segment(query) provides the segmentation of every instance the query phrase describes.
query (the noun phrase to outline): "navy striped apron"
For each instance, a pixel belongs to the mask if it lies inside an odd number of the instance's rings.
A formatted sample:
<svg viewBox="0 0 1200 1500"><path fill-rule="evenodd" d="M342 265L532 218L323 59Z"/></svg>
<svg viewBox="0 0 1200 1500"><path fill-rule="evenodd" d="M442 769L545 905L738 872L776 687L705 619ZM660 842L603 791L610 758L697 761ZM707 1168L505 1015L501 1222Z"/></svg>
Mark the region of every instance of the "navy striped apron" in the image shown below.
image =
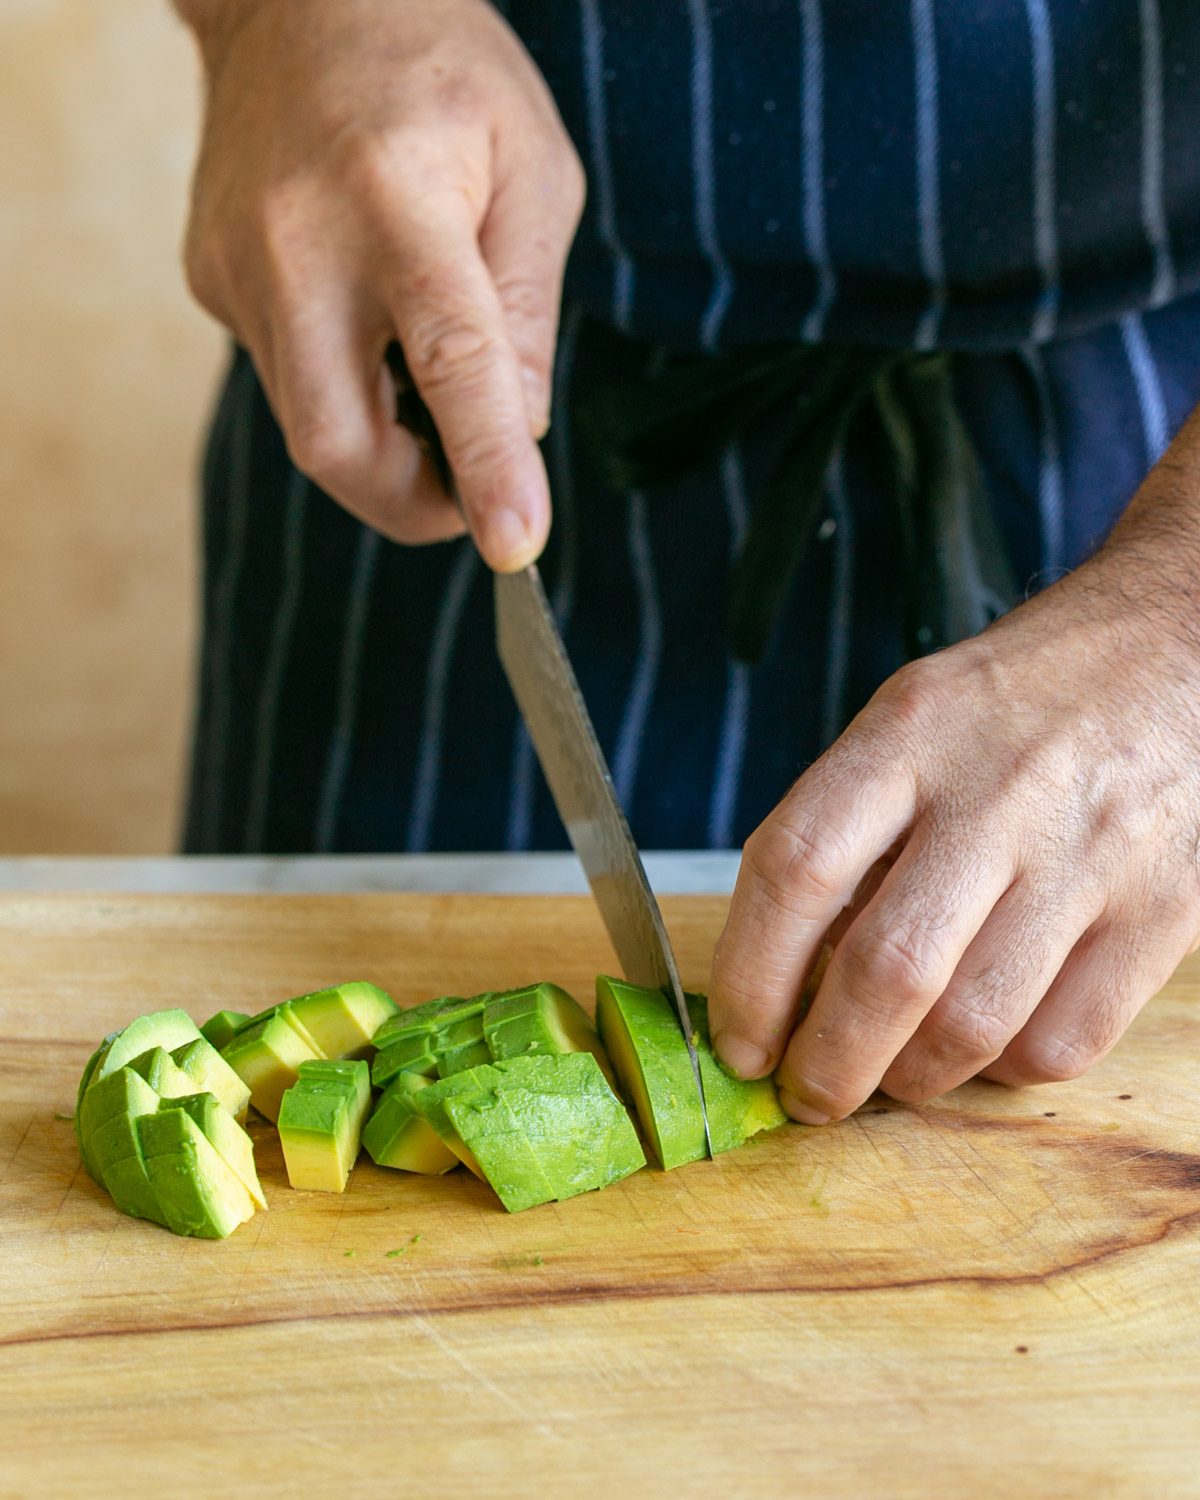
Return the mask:
<svg viewBox="0 0 1200 1500"><path fill-rule="evenodd" d="M657 347L714 349L779 338L955 350L956 391L1019 579L1034 590L1094 551L1200 393L1200 5L1180 0L655 0L510 0L505 10L545 73L590 174L590 200L569 268L548 459L557 512L543 572L638 842L647 847L736 846L902 659L895 515L875 433L853 426L830 471L824 520L763 661L752 668L731 658L722 620L728 572L777 445L769 430L730 445L710 469L649 493L609 490L572 414L599 387L643 374ZM487 573L466 541L413 550L382 541L293 470L247 356L237 353L215 417L204 468L204 630L185 847L192 853L561 848L565 839L494 656Z"/></svg>

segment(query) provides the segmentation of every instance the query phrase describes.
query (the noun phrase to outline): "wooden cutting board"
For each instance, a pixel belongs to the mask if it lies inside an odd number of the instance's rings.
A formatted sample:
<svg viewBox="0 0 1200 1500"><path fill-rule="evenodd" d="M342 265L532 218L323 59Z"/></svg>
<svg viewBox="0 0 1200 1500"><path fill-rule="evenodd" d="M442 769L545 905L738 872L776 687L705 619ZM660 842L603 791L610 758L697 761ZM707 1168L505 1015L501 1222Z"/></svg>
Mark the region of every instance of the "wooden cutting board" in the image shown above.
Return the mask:
<svg viewBox="0 0 1200 1500"><path fill-rule="evenodd" d="M590 903L578 898L363 897L3 898L0 907L0 1495L498 1495L703 1495L1164 1497L1200 1495L1200 1130L1197 1125L1198 964L1190 960L1109 1059L1081 1082L1018 1093L978 1084L917 1110L875 1099L848 1123L816 1131L790 1126L736 1153L667 1174L647 1170L607 1191L512 1217L465 1171L428 1181L359 1164L343 1197L292 1193L270 1128L254 1128L270 1208L223 1243L184 1240L117 1214L79 1167L68 1113L81 1065L102 1034L145 1011L180 1003L199 1019L222 1006L248 1010L333 981L366 977L405 1001L553 977L582 995L613 958ZM686 897L665 903L686 983L702 988L724 901Z"/></svg>

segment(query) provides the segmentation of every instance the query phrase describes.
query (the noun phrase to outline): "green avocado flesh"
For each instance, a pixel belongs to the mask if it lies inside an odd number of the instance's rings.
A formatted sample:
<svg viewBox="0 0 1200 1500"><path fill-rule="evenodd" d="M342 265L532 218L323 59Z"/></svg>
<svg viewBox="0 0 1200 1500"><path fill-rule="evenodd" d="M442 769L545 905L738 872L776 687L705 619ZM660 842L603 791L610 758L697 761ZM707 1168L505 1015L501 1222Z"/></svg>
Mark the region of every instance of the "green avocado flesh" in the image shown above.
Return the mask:
<svg viewBox="0 0 1200 1500"><path fill-rule="evenodd" d="M610 1185L640 1169L646 1160L630 1119L589 1051L547 1056L525 1056L502 1060L490 1068L479 1069L480 1087L448 1094L443 1104L451 1124L508 1211L515 1212Z"/></svg>
<svg viewBox="0 0 1200 1500"><path fill-rule="evenodd" d="M244 1120L250 1100L250 1089L204 1036L172 1051L171 1057L178 1067L192 1082L193 1092L213 1094L236 1121Z"/></svg>
<svg viewBox="0 0 1200 1500"><path fill-rule="evenodd" d="M555 1055L586 1051L592 1053L609 1083L615 1088L615 1080L608 1057L589 1016L567 991L554 984L544 982L492 997L483 1012L483 1032L493 1060L529 1055Z"/></svg>
<svg viewBox="0 0 1200 1500"><path fill-rule="evenodd" d="M363 1124L370 1100L369 1069L365 1061L323 1061L302 1065L297 1082L283 1094L278 1123L289 1180L295 1189L343 1192L358 1154Z"/></svg>
<svg viewBox="0 0 1200 1500"><path fill-rule="evenodd" d="M146 1081L161 1098L177 1098L196 1092L196 1086L191 1077L181 1069L172 1056L160 1047L155 1047L131 1061L128 1066Z"/></svg>
<svg viewBox="0 0 1200 1500"><path fill-rule="evenodd" d="M292 1011L288 1002L237 1033L221 1055L251 1090L250 1101L259 1112L272 1121L277 1119L283 1093L296 1082L300 1065L306 1061L319 1060L322 1054L315 1041Z"/></svg>
<svg viewBox="0 0 1200 1500"><path fill-rule="evenodd" d="M703 1120L687 1046L672 1004L663 993L602 976L597 981L597 1015L601 1033L627 1095L633 1102L646 1137L665 1170L706 1156ZM733 1149L754 1133L784 1122L772 1080L742 1081L724 1070L711 1051L704 997L687 996L705 1091L705 1099L714 1153Z"/></svg>
<svg viewBox="0 0 1200 1500"><path fill-rule="evenodd" d="M469 1000L447 997L399 1014L386 1023L375 1038L379 1050L373 1062L372 1079L376 1086L385 1087L401 1072L414 1072L444 1078L491 1061L491 1053L484 1038L482 1017L487 996L479 996ZM395 1029L402 1021L410 1023L403 1029Z"/></svg>
<svg viewBox="0 0 1200 1500"><path fill-rule="evenodd" d="M112 1033L106 1037L99 1047L92 1054L85 1065L78 1087L74 1117L74 1130L82 1161L89 1175L98 1182L102 1181L91 1155L90 1148L81 1128L81 1110L84 1097L101 1058L118 1034Z"/></svg>
<svg viewBox="0 0 1200 1500"><path fill-rule="evenodd" d="M202 1036L215 1048L219 1051L225 1047L238 1029L248 1023L252 1019L248 1014L227 1010L223 1010L218 1012L201 1025L200 1030Z"/></svg>
<svg viewBox="0 0 1200 1500"><path fill-rule="evenodd" d="M430 1077L438 1075L438 1057L434 1049L435 1033L418 1032L396 1037L377 1052L372 1063L372 1082L378 1087L386 1086L401 1073L415 1073Z"/></svg>
<svg viewBox="0 0 1200 1500"><path fill-rule="evenodd" d="M375 1034L374 1040L377 1047L386 1047L390 1041L401 1036L439 1031L458 1021L481 1015L489 995L483 994L472 997L449 996L434 999L416 1006L399 1010L384 1022Z"/></svg>
<svg viewBox="0 0 1200 1500"><path fill-rule="evenodd" d="M400 1072L381 1097L363 1131L362 1144L377 1165L429 1175L439 1175L457 1166L460 1160L444 1143L416 1108L412 1096L431 1084L428 1078L412 1072Z"/></svg>
<svg viewBox="0 0 1200 1500"><path fill-rule="evenodd" d="M256 1207L266 1209L267 1205L259 1180L253 1157L253 1145L247 1133L220 1101L211 1093L204 1092L180 1098L174 1102L189 1115L218 1154L239 1179Z"/></svg>
<svg viewBox="0 0 1200 1500"><path fill-rule="evenodd" d="M128 1066L96 1083L86 1091L78 1114L79 1128L95 1166L93 1174L124 1213L165 1225L167 1221L147 1176L138 1138L136 1122L140 1116L155 1113L161 1098L140 1075Z"/></svg>
<svg viewBox="0 0 1200 1500"><path fill-rule="evenodd" d="M448 1148L474 1175L483 1179L485 1174L469 1148L462 1139L446 1108L447 1101L456 1095L484 1091L500 1076L494 1065L483 1065L465 1071L434 1083L412 1095L413 1105Z"/></svg>
<svg viewBox="0 0 1200 1500"><path fill-rule="evenodd" d="M147 1176L169 1227L176 1233L208 1238L223 1238L254 1214L254 1204L245 1185L178 1101L163 1099L157 1112L140 1117L135 1123Z"/></svg>
<svg viewBox="0 0 1200 1500"><path fill-rule="evenodd" d="M185 1011L176 1009L156 1012L138 1019L106 1041L94 1070L94 1078L99 1079L115 1072L132 1060L155 1048L168 1052L198 1038L201 1033Z"/></svg>
<svg viewBox="0 0 1200 1500"><path fill-rule="evenodd" d="M360 981L344 984L300 996L290 1002L292 1015L299 1020L316 1044L322 1056L332 1059L358 1056L371 1047L376 1032L398 1009L394 1000L373 984Z"/></svg>
<svg viewBox="0 0 1200 1500"><path fill-rule="evenodd" d="M438 1076L443 1079L467 1069L489 1063L493 1057L485 1041L481 1014L457 1020L437 1033L436 1054Z"/></svg>

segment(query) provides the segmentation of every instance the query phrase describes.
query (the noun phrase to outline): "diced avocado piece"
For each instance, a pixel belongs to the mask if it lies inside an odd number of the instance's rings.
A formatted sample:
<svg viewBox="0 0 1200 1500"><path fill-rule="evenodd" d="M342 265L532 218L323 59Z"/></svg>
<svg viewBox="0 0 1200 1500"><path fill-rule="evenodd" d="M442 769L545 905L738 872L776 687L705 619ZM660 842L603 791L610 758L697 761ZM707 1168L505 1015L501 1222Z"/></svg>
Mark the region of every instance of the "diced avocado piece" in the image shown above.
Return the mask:
<svg viewBox="0 0 1200 1500"><path fill-rule="evenodd" d="M357 1057L371 1047L376 1031L399 1010L394 1000L381 989L371 983L356 981L318 991L296 998L290 1002L293 1015L300 1020L326 1058Z"/></svg>
<svg viewBox="0 0 1200 1500"><path fill-rule="evenodd" d="M243 1182L219 1154L190 1115L177 1101L162 1101L157 1112L137 1119L137 1131L147 1174L168 1225L175 1233L210 1238L224 1238L254 1214L254 1205Z"/></svg>
<svg viewBox="0 0 1200 1500"><path fill-rule="evenodd" d="M98 1079L115 1072L133 1059L154 1048L169 1052L200 1036L200 1032L189 1016L181 1008L157 1012L138 1018L113 1038L97 1066L93 1077Z"/></svg>
<svg viewBox="0 0 1200 1500"><path fill-rule="evenodd" d="M490 1064L468 1069L431 1084L411 1096L415 1107L449 1149L477 1177L484 1178L483 1171L470 1149L463 1140L447 1111L446 1105L449 1098L460 1095L484 1092L500 1078L496 1065Z"/></svg>
<svg viewBox="0 0 1200 1500"><path fill-rule="evenodd" d="M484 1009L483 1030L493 1060L526 1055L554 1055L585 1051L592 1053L609 1083L616 1088L610 1062L589 1016L573 997L559 986L544 982L510 992L494 995Z"/></svg>
<svg viewBox="0 0 1200 1500"><path fill-rule="evenodd" d="M248 1134L219 1099L210 1092L202 1092L177 1100L178 1104L194 1121L209 1142L240 1180L256 1207L266 1209L267 1203L260 1184L254 1160L253 1144Z"/></svg>
<svg viewBox="0 0 1200 1500"><path fill-rule="evenodd" d="M372 1082L378 1087L387 1086L400 1072L411 1072L430 1077L437 1075L438 1058L434 1045L436 1033L415 1032L392 1039L375 1055L372 1064Z"/></svg>
<svg viewBox="0 0 1200 1500"><path fill-rule="evenodd" d="M78 1086L74 1118L74 1128L81 1158L86 1169L96 1182L100 1182L100 1176L91 1157L90 1151L81 1129L81 1110L84 1097L93 1076L103 1055L119 1033L114 1032L108 1035L87 1061Z"/></svg>
<svg viewBox="0 0 1200 1500"><path fill-rule="evenodd" d="M429 1078L410 1072L401 1072L381 1097L363 1130L362 1144L375 1162L381 1166L432 1175L439 1175L457 1166L459 1161L415 1107L411 1097L420 1090L430 1086Z"/></svg>
<svg viewBox="0 0 1200 1500"><path fill-rule="evenodd" d="M276 1121L283 1093L294 1084L301 1064L322 1057L316 1043L285 1002L262 1019L238 1032L224 1050L223 1057L251 1090L251 1104L267 1118Z"/></svg>
<svg viewBox="0 0 1200 1500"><path fill-rule="evenodd" d="M531 1055L504 1060L494 1065L489 1086L449 1095L443 1103L449 1118L507 1209L514 1212L610 1185L644 1167L646 1159L629 1116L602 1073L595 1057L587 1051L545 1056Z"/></svg>
<svg viewBox="0 0 1200 1500"><path fill-rule="evenodd" d="M250 1099L250 1089L207 1039L203 1037L174 1050L171 1055L175 1063L192 1081L195 1093L212 1093L236 1121L244 1120Z"/></svg>
<svg viewBox="0 0 1200 1500"><path fill-rule="evenodd" d="M279 1112L278 1126L290 1184L296 1189L343 1192L359 1150L363 1123L370 1100L369 1068L365 1061L344 1061L339 1063L325 1062L302 1069L298 1081L284 1093Z"/></svg>
<svg viewBox="0 0 1200 1500"><path fill-rule="evenodd" d="M754 1134L781 1126L788 1118L779 1102L776 1087L770 1077L757 1080L741 1080L725 1069L712 1050L705 997L689 993L686 998L693 1024L713 1151L718 1153L738 1147Z"/></svg>
<svg viewBox="0 0 1200 1500"><path fill-rule="evenodd" d="M375 1035L375 1044L381 1048L394 1038L415 1033L439 1031L458 1021L481 1015L489 995L485 993L472 997L451 996L434 999L416 1006L400 1009L383 1023Z"/></svg>
<svg viewBox="0 0 1200 1500"><path fill-rule="evenodd" d="M80 1109L79 1126L95 1168L96 1180L107 1190L119 1209L127 1214L165 1224L166 1220L147 1175L138 1140L136 1121L140 1116L155 1113L160 1103L160 1097L141 1076L128 1066L96 1083L87 1091Z"/></svg>
<svg viewBox="0 0 1200 1500"><path fill-rule="evenodd" d="M484 1037L481 1012L473 1016L461 1018L436 1033L435 1040L438 1076L445 1078L466 1069L491 1063L492 1055Z"/></svg>
<svg viewBox="0 0 1200 1500"><path fill-rule="evenodd" d="M201 1035L215 1048L219 1051L225 1047L238 1029L248 1023L252 1018L247 1014L229 1010L221 1010L200 1026Z"/></svg>
<svg viewBox="0 0 1200 1500"><path fill-rule="evenodd" d="M707 1155L701 1111L689 1052L674 1009L662 992L601 976L597 980L597 1018L601 1035L627 1098L633 1102L644 1133L659 1163L668 1170Z"/></svg>
<svg viewBox="0 0 1200 1500"><path fill-rule="evenodd" d="M144 1079L162 1099L173 1099L195 1093L198 1089L193 1079L179 1067L172 1056L160 1047L155 1047L131 1060L127 1066Z"/></svg>

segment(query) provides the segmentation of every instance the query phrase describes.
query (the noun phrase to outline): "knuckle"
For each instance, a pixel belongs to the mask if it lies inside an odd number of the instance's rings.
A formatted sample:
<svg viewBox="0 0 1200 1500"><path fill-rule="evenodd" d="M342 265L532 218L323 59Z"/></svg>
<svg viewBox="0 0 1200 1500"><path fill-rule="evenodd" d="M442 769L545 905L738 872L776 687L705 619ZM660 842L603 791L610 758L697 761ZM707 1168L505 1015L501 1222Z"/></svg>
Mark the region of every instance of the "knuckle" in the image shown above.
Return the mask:
<svg viewBox="0 0 1200 1500"><path fill-rule="evenodd" d="M743 863L749 874L771 902L788 912L809 904L841 898L844 884L844 852L827 832L820 834L810 825L793 825L773 819L763 824L748 839L743 851Z"/></svg>
<svg viewBox="0 0 1200 1500"><path fill-rule="evenodd" d="M926 934L893 929L886 931L871 930L847 939L847 950L843 960L845 977L850 993L858 1003L880 1002L889 1009L897 1005L908 1007L938 995L941 988L938 979L942 960L935 945Z"/></svg>
<svg viewBox="0 0 1200 1500"><path fill-rule="evenodd" d="M406 356L415 379L425 392L487 390L502 354L493 333L465 314L447 312L423 317L407 332L404 343Z"/></svg>
<svg viewBox="0 0 1200 1500"><path fill-rule="evenodd" d="M982 1007L970 1006L952 1010L929 1026L924 1041L933 1059L939 1063L949 1065L975 1063L982 1066L1000 1056L1009 1040L1012 1028L1002 1015Z"/></svg>
<svg viewBox="0 0 1200 1500"><path fill-rule="evenodd" d="M942 666L935 656L915 659L901 667L880 689L876 699L877 711L883 711L897 728L917 734L925 733L940 713L944 695Z"/></svg>
<svg viewBox="0 0 1200 1500"><path fill-rule="evenodd" d="M344 430L313 415L306 414L292 421L286 432L288 453L293 465L331 493L341 495L353 488L361 473L362 459L350 437Z"/></svg>

